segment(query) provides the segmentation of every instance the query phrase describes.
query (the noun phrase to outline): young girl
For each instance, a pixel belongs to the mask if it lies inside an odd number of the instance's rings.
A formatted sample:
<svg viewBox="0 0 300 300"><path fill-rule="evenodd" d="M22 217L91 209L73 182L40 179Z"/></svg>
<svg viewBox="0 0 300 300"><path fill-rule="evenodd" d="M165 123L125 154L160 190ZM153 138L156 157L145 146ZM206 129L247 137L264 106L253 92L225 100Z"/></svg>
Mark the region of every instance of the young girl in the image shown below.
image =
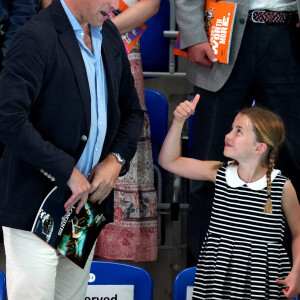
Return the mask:
<svg viewBox="0 0 300 300"><path fill-rule="evenodd" d="M180 141L182 129L185 120L194 112L200 97L198 94L192 102L186 101L180 104L174 112L174 120L162 148L159 158L160 165L169 171L194 180L209 180L215 183L215 194L212 215L206 239L200 252L196 273L193 299L266 299L270 300L290 298L296 297L300 292L300 209L295 190L291 182L278 170L274 169L274 163L277 152L284 139L284 129L283 124L279 117L267 110L257 107L253 107L242 110L236 117L233 123L231 131L225 136L224 156L233 159L228 165L215 161L202 161L180 156ZM293 266L292 270L286 252L282 245L282 241L285 223L286 218L293 236ZM206 141L194 141L204 143Z"/></svg>

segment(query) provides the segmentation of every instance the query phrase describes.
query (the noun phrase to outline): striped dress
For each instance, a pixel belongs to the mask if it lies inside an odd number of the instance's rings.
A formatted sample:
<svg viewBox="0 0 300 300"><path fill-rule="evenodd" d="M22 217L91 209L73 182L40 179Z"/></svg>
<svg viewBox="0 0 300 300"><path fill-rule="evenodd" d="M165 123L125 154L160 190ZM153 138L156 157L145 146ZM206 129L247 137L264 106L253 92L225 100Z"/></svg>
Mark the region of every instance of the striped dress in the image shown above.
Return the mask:
<svg viewBox="0 0 300 300"><path fill-rule="evenodd" d="M221 167L217 174L215 190L215 195L211 219L207 235L199 255L195 279L195 285L192 299L241 299L246 300L261 299L265 300L286 299L282 291L283 287L277 284L275 280L285 278L290 271L291 266L286 252L282 245L283 236L285 225L285 219L281 206L282 190L287 178L281 175L280 170L274 170L271 177L272 181L272 214L264 213L264 207L267 199L266 176L253 183L245 183L238 177L237 166Z"/></svg>

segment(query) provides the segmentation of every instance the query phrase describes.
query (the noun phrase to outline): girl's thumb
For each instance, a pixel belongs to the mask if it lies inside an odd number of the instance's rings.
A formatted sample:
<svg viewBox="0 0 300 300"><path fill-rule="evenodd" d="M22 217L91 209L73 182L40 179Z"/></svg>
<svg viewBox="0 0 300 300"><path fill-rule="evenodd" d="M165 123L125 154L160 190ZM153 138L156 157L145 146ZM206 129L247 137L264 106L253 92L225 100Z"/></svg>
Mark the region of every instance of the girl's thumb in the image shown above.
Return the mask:
<svg viewBox="0 0 300 300"><path fill-rule="evenodd" d="M285 280L282 280L276 279L276 281L278 284L285 285Z"/></svg>
<svg viewBox="0 0 300 300"><path fill-rule="evenodd" d="M192 102L194 106L194 109L199 101L200 97L200 96L201 95L197 94L196 95L193 100Z"/></svg>

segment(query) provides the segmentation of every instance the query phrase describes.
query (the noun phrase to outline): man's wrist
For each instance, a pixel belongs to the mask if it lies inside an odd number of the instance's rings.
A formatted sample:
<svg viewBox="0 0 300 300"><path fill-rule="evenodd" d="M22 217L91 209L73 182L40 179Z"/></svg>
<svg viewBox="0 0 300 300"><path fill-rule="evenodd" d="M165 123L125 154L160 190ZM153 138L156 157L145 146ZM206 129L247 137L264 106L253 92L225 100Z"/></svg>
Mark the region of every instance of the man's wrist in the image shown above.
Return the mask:
<svg viewBox="0 0 300 300"><path fill-rule="evenodd" d="M123 159L119 153L114 152L110 152L109 154L114 156L116 159L118 163L120 163L122 167L125 165L125 159Z"/></svg>

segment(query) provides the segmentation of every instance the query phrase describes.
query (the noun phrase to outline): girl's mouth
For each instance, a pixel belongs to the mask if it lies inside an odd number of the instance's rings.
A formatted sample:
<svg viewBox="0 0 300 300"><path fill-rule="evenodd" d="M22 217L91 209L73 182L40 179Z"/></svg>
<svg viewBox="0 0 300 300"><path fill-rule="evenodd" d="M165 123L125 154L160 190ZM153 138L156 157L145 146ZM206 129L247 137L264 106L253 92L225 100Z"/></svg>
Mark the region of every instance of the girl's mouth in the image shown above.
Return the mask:
<svg viewBox="0 0 300 300"><path fill-rule="evenodd" d="M104 11L100 11L101 14L105 17L109 17L108 13Z"/></svg>

